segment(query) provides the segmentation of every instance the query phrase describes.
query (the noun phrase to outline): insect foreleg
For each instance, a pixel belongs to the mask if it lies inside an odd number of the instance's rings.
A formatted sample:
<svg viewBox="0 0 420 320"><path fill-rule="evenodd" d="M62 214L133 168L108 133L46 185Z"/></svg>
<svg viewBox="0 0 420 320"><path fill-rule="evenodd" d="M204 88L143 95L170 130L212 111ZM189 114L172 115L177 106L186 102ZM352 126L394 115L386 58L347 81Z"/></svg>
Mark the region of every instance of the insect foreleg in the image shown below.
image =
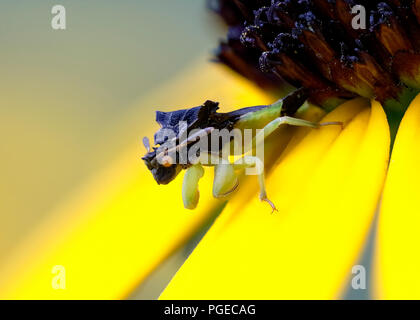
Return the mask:
<svg viewBox="0 0 420 320"><path fill-rule="evenodd" d="M182 189L182 195L184 207L188 209L196 209L199 199L199 195L198 182L202 178L204 174L204 170L201 164L196 164L187 169L184 177Z"/></svg>
<svg viewBox="0 0 420 320"><path fill-rule="evenodd" d="M214 173L213 194L215 198L219 198L226 197L235 191L238 186L239 182L238 177L235 171L234 165L229 163L222 163L215 166L214 169Z"/></svg>
<svg viewBox="0 0 420 320"><path fill-rule="evenodd" d="M210 153L202 153L200 156L200 163L204 166L210 166L214 167L213 197L217 198L221 198L226 197L236 190L239 181L236 173L235 172L234 164L223 158L217 155Z"/></svg>

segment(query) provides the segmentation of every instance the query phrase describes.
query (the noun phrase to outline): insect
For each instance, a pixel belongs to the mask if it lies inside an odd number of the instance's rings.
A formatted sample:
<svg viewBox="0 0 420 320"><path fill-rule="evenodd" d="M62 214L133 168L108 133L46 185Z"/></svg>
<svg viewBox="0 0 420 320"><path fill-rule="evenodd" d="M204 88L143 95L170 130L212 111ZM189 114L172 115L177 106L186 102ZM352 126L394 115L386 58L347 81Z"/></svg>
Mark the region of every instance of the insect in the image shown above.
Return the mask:
<svg viewBox="0 0 420 320"><path fill-rule="evenodd" d="M266 191L263 163L260 158L244 153L240 159L232 162L222 156L222 151L226 144L219 146L217 150L198 150L194 162L187 158L185 162L179 161L182 152L187 153L197 144L199 139L208 138L213 131L224 129L230 130L261 129L253 138L253 146L264 141L271 134L281 126L286 124L294 126L301 126L315 128L328 125L343 125L339 122L317 123L291 117L307 99L307 93L305 89L299 89L286 97L270 105L243 108L229 113L218 113L218 103L209 101L198 107L170 112L156 112L156 120L162 127L155 133L154 140L155 147L151 148L148 138L143 138L143 143L148 153L142 158L158 184L167 184L174 180L182 170L186 170L183 182L182 197L185 209L195 209L199 200L198 184L204 173L203 166L213 166L215 173L213 187L213 196L217 198L227 197L238 188L238 171L248 168L257 168L260 191L260 200L268 203L273 211L277 210L273 202L269 200ZM186 137L182 137L186 131L195 130L196 134ZM169 137L161 133L168 130L173 132L173 136ZM160 148L169 142L172 147ZM232 141L227 141L230 150Z"/></svg>

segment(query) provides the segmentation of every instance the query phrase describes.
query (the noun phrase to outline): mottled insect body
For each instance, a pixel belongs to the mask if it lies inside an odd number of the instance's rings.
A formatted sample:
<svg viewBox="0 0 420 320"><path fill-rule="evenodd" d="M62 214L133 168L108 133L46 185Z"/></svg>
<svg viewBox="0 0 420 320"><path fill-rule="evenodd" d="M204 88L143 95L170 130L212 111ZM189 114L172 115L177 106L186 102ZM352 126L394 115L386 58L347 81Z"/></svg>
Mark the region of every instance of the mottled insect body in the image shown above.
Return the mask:
<svg viewBox="0 0 420 320"><path fill-rule="evenodd" d="M213 166L215 171L213 193L215 197L226 197L238 188L238 180L236 171L251 168L255 168L258 175L260 187L260 198L270 204L275 211L275 206L267 197L264 182L264 168L263 157L250 155L248 151L263 143L265 138L277 129L280 125L285 124L318 128L319 124L291 117L305 101L307 97L305 90L301 89L271 105L245 108L227 113L218 113L218 103L209 101L198 107L170 112L157 112L156 120L162 127L155 133L154 140L155 146L152 150L146 137L143 141L148 153L142 158L158 184L169 184L183 169L187 170L184 180L182 193L185 207L191 209L195 208L198 202L198 183L204 172L202 166ZM236 130L241 134L247 130L259 130L252 137L248 149L243 149L239 152L234 152L232 132ZM233 162L229 161L229 155L243 155L240 159ZM220 132L226 132L229 139L224 139ZM197 148L197 144L204 142L205 148ZM224 150L231 150L227 157ZM214 135L216 131L216 140L214 145Z"/></svg>

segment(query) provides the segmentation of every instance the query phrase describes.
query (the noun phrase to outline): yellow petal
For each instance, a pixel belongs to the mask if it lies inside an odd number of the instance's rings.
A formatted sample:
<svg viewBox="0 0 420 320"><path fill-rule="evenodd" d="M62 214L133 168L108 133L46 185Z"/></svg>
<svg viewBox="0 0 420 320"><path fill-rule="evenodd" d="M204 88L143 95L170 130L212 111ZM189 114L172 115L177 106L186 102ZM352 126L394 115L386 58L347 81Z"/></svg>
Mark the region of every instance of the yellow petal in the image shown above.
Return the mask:
<svg viewBox="0 0 420 320"><path fill-rule="evenodd" d="M379 218L374 273L376 297L384 299L420 299L420 257L418 253L420 246L420 172L419 168L420 162L420 94L412 103L404 117L398 132L392 155Z"/></svg>
<svg viewBox="0 0 420 320"><path fill-rule="evenodd" d="M181 194L182 176L168 186L158 186L139 157L145 152L140 144L141 138L145 135L151 136L156 128L154 121L155 106L166 105L170 111L175 107L185 107L198 105L208 98L220 101L224 110L255 104L267 103L273 100L245 80L239 79L218 66L204 62L197 65L170 84L136 103L136 112L126 119L128 124L136 121L138 128L138 138L120 158L85 185L74 197L49 214L46 222L26 238L22 245L4 262L0 274L0 297L10 299L83 299L87 298L104 299L116 299L125 297L135 288L169 255L192 236L221 203L211 198L212 174L207 174L201 183L201 199L198 209L192 212L183 208ZM65 267L66 281L66 290L54 290L52 283L55 278L53 267L58 265Z"/></svg>
<svg viewBox="0 0 420 320"><path fill-rule="evenodd" d="M279 213L271 215L267 205L259 202L254 194L250 203L243 204L249 197L249 190L243 190L242 196L232 201L161 295L161 299L278 299L337 298L359 255L373 218L386 173L390 139L386 117L380 105L374 101L372 109L367 107L367 102L359 99L346 103L328 115L323 121L343 121L348 124L343 131L338 127L328 127L312 131L296 146L290 150L288 154L272 172L267 181L269 198L279 207Z"/></svg>

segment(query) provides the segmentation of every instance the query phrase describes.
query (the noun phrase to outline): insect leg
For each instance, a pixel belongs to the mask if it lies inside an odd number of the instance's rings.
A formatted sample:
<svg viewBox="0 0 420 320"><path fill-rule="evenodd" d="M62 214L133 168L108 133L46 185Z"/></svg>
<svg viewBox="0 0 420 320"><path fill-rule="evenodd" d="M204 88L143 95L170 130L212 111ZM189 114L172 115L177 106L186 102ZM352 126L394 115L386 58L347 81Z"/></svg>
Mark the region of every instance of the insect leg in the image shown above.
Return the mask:
<svg viewBox="0 0 420 320"><path fill-rule="evenodd" d="M214 169L215 175L214 173L213 193L214 198L221 198L226 197L235 191L239 185L239 181L235 171L234 165L230 163L222 163L215 166Z"/></svg>
<svg viewBox="0 0 420 320"><path fill-rule="evenodd" d="M287 116L283 116L275 119L266 125L261 132L257 134L257 135L254 139L257 143L261 143L270 135L282 125L286 124L294 126L301 126L305 127L318 128L322 126L334 125L338 125L342 126L344 124L341 122L332 122L320 123L312 122L305 120L291 117Z"/></svg>
<svg viewBox="0 0 420 320"><path fill-rule="evenodd" d="M260 188L260 200L263 201L267 202L271 207L273 211L278 211L273 202L268 199L266 189L265 182L264 165L262 161L262 160L257 157L251 156L244 156L244 157L236 161L233 165L235 169L243 169L247 168L254 167L257 169L258 175L258 180Z"/></svg>
<svg viewBox="0 0 420 320"><path fill-rule="evenodd" d="M204 166L210 166L214 167L213 197L220 198L227 197L237 189L239 182L237 175L235 172L234 164L231 163L227 160L222 158L218 155L210 153L202 153L200 156L200 162Z"/></svg>
<svg viewBox="0 0 420 320"><path fill-rule="evenodd" d="M204 176L204 170L201 164L197 164L187 169L184 177L182 189L182 197L185 208L190 209L196 209L199 199L199 193L198 184L199 180Z"/></svg>

